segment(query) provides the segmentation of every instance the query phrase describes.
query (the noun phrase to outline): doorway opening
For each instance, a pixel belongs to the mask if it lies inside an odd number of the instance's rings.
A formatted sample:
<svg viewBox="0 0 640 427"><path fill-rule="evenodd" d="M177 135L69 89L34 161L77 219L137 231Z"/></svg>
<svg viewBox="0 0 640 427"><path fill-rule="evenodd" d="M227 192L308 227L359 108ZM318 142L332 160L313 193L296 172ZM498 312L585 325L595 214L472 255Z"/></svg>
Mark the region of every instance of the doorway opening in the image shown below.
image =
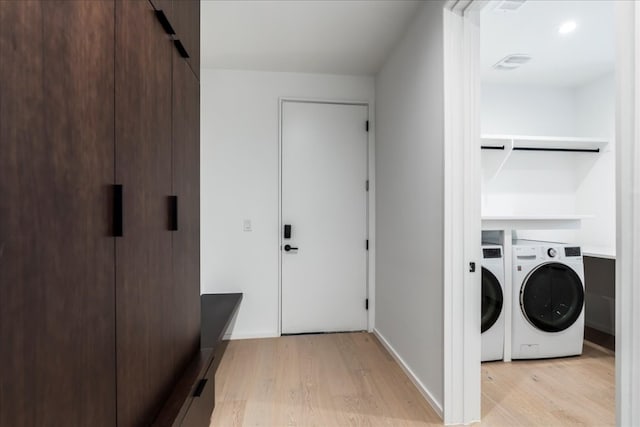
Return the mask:
<svg viewBox="0 0 640 427"><path fill-rule="evenodd" d="M602 1L527 1L523 2L491 2L480 12L480 79L481 203L482 243L502 247L505 323L498 323L481 335L483 420L501 419L500 405L509 405L511 418L527 419L529 410L509 402L526 399L537 413L536 420L542 424L559 424L567 420L598 425L615 424L615 388L614 379L616 203L615 160L615 30L614 3ZM482 314L495 302L486 278L488 271L483 265L494 262L483 245L482 259ZM501 341L490 335L501 328ZM513 381L507 396L504 392L510 377ZM502 345L502 354L495 353Z"/></svg>
<svg viewBox="0 0 640 427"><path fill-rule="evenodd" d="M633 187L627 172L616 170L620 164L629 165L616 154L616 141L630 156L634 115L621 116L620 111L630 111L635 85L632 77L634 9L618 2L536 2L463 2L450 3L444 22L449 43L460 45L445 54L452 81L459 79L465 82L459 88L447 87L448 141L459 141L449 149L448 180L449 209L462 210L449 224L465 224L461 233L449 227L449 262L470 264L468 273L450 276L451 289L445 302L452 338L445 342L446 364L465 367L465 375L445 374L452 378L445 390L445 423L469 423L485 417L490 410L500 411L500 402L516 397L519 391L504 388L490 399L481 400L480 372L484 394L489 366L507 365L502 362L488 362L478 371L479 357L470 354L475 348L479 356L483 340L476 337L480 316L472 311L481 299L481 275L473 276L471 265L475 259L484 262L481 247L473 248L471 242L499 245L504 257L504 336L502 360L511 361L510 371L521 365L535 371L537 363L550 363L554 371L582 358L594 362L585 372L592 376L596 365L605 371L602 384L578 384L576 373L557 377L579 390L571 399L575 407L539 408L563 418L575 412L575 419L609 425L629 414L628 399L619 393L630 383L620 384L621 372L630 368L627 358L629 348L616 343L617 353L607 348L631 302L615 301L616 293L628 292L629 281L620 281L620 255L630 256L630 246L621 245L620 218L629 220L630 207L621 196ZM484 45L491 41L505 49L488 61ZM558 284L553 290L535 287L537 273L547 274L546 286ZM536 26L535 12L555 22ZM525 387L519 397L530 403L530 387ZM573 338L553 344L554 334ZM456 310L465 310L462 320L454 320ZM523 331L524 327L537 331L535 339ZM488 307L498 305L487 291ZM628 63L622 55L615 56L616 50L631 55ZM468 353L457 359L456 347ZM510 31L500 20L512 20ZM587 395L599 395L594 405ZM549 305L536 306L545 297ZM493 40L486 32L496 30ZM543 347L556 347L549 354ZM555 62L545 72L543 65ZM576 341L572 350L566 341ZM462 291L460 302L454 296ZM545 7L557 10L540 12ZM547 418L546 423L561 422ZM456 395L463 403L455 403Z"/></svg>

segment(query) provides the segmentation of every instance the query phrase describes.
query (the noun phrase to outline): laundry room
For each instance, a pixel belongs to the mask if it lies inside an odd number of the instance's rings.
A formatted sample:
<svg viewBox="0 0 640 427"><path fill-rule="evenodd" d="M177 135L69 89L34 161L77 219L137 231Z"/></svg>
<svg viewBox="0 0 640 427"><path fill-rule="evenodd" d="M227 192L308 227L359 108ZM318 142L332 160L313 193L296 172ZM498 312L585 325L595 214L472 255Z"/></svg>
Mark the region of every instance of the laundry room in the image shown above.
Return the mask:
<svg viewBox="0 0 640 427"><path fill-rule="evenodd" d="M547 415L539 415L542 424L563 423L563 405L584 406L585 418L611 424L614 415L616 206L615 159L615 30L614 1L539 1L513 0L490 2L481 12L481 160L482 168L481 193L483 254L482 273L482 364L483 415L510 400L546 401ZM507 377L514 383L508 394L493 387L492 378Z"/></svg>

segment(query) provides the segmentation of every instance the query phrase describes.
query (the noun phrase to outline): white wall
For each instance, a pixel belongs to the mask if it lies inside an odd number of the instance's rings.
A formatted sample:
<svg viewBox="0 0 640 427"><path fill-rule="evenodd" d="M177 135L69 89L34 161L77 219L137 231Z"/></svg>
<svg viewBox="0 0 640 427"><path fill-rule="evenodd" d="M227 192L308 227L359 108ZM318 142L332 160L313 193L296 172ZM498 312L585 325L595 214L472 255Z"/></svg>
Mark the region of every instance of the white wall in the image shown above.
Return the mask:
<svg viewBox="0 0 640 427"><path fill-rule="evenodd" d="M441 410L443 402L444 343L443 280L444 173L443 168L444 113L443 84L443 1L426 2L402 40L392 53L376 78L376 198L376 232L376 332L404 363L406 368L413 373L424 393L430 396L432 403Z"/></svg>
<svg viewBox="0 0 640 427"><path fill-rule="evenodd" d="M503 85L483 83L481 90L481 133L486 134L552 135L557 136L575 136L575 105L574 94L571 89L552 88L532 86Z"/></svg>
<svg viewBox="0 0 640 427"><path fill-rule="evenodd" d="M573 154L565 153L525 152L514 152L498 175L492 179L483 181L482 209L484 215L533 214L576 214L576 192L578 185L575 179ZM501 85L484 83L481 89L481 133L486 134L544 135L555 136L575 136L576 115L574 94L572 89L551 88L534 86ZM518 237L554 241L574 241L578 239L576 231L558 232L534 231L536 232L520 232ZM496 154L487 150L482 152L483 159Z"/></svg>
<svg viewBox="0 0 640 427"><path fill-rule="evenodd" d="M483 134L503 134L600 137L610 140L610 145L600 154L580 153L514 152L497 176L483 181L483 214L491 215L516 214L580 214L595 215L593 219L585 220L580 231L538 231L520 232L518 237L544 240L574 242L591 247L606 247L608 253L615 245L615 156L613 152L614 143L615 94L614 77L611 73L585 85L574 88L532 87L509 85L483 84L482 91L481 125ZM488 150L483 152L483 160L497 154Z"/></svg>
<svg viewBox="0 0 640 427"><path fill-rule="evenodd" d="M577 210L594 215L595 219L585 220L580 235L582 244L586 247L594 247L596 251L600 248L606 252L615 253L616 218L615 169L615 79L614 72L576 89L577 133L582 136L590 136L606 138L610 143L599 156L577 191Z"/></svg>
<svg viewBox="0 0 640 427"><path fill-rule="evenodd" d="M279 323L278 276L279 231L278 218L278 121L279 97L289 97L370 102L370 117L374 108L374 77L343 76L203 69L201 75L201 293L244 292L244 297L232 331L232 338L277 336ZM251 220L253 232L243 232L244 219Z"/></svg>

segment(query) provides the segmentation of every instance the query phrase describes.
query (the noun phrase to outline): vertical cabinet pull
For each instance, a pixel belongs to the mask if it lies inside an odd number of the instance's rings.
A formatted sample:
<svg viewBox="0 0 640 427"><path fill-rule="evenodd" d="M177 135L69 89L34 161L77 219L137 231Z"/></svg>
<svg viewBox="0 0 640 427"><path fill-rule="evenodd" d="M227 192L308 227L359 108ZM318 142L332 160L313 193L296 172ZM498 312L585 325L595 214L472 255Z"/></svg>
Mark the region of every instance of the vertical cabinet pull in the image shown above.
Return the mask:
<svg viewBox="0 0 640 427"><path fill-rule="evenodd" d="M190 57L186 49L182 43L179 39L175 39L177 40L174 40L174 44L180 55L184 58L188 58Z"/></svg>
<svg viewBox="0 0 640 427"><path fill-rule="evenodd" d="M113 231L113 236L118 237L123 237L123 185L115 184L113 187L113 225L112 223Z"/></svg>
<svg viewBox="0 0 640 427"><path fill-rule="evenodd" d="M178 196L169 196L170 216L170 230L173 231L178 231Z"/></svg>
<svg viewBox="0 0 640 427"><path fill-rule="evenodd" d="M193 393L193 397L199 397L202 393L206 385L207 381L207 379L201 379L198 383Z"/></svg>
<svg viewBox="0 0 640 427"><path fill-rule="evenodd" d="M175 31L172 26L165 14L162 10L156 10L155 12L156 16L166 33L170 35L176 35Z"/></svg>

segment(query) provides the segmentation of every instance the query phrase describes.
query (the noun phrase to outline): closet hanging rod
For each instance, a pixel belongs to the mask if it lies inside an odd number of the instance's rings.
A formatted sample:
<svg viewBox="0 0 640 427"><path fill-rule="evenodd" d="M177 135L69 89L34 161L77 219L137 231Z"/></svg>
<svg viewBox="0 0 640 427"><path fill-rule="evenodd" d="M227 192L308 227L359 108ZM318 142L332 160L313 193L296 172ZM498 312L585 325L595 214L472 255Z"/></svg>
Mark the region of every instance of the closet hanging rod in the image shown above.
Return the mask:
<svg viewBox="0 0 640 427"><path fill-rule="evenodd" d="M501 146L481 146L481 149L492 150L504 150L505 148L505 146L503 145Z"/></svg>
<svg viewBox="0 0 640 427"><path fill-rule="evenodd" d="M530 147L514 147L513 150L524 151L540 151L563 152L579 152L596 153L600 152L600 148L590 149L583 149L561 148L552 148Z"/></svg>

